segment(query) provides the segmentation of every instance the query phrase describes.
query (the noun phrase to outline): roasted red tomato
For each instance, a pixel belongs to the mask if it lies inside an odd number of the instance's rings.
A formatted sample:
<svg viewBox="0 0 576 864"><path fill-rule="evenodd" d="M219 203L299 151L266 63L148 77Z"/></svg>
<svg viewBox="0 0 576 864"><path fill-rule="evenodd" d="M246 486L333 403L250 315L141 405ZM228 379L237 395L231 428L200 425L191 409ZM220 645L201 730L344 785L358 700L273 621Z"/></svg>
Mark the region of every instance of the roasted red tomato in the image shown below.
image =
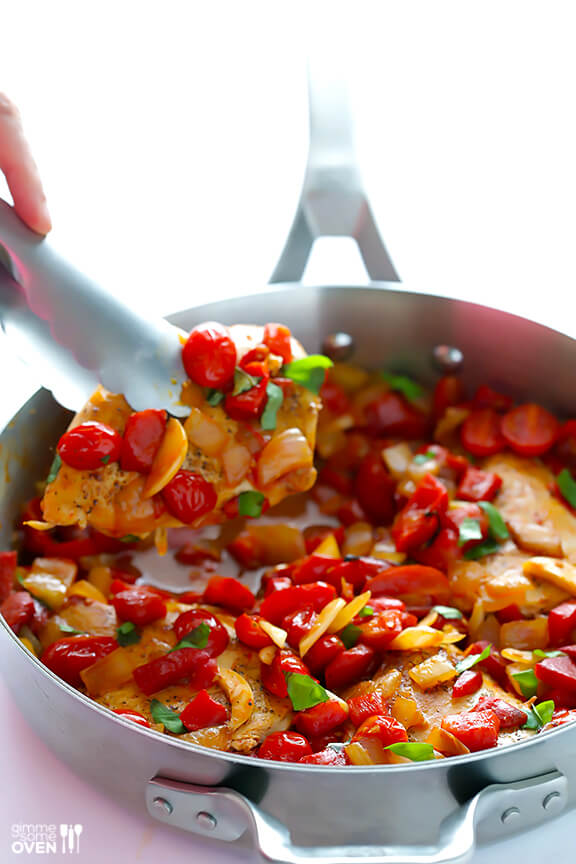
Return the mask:
<svg viewBox="0 0 576 864"><path fill-rule="evenodd" d="M164 435L167 419L167 413L163 410L149 409L132 414L127 421L120 456L120 466L122 470L148 473L151 469L154 458Z"/></svg>
<svg viewBox="0 0 576 864"><path fill-rule="evenodd" d="M334 699L330 699L311 708L297 713L295 719L295 724L297 729L309 738L327 734L345 722L348 716L348 710L346 704Z"/></svg>
<svg viewBox="0 0 576 864"><path fill-rule="evenodd" d="M121 590L112 597L110 601L114 607L120 620L129 621L138 626L143 626L166 616L166 603L160 595L143 587L128 586L126 590Z"/></svg>
<svg viewBox="0 0 576 864"><path fill-rule="evenodd" d="M299 760L301 764L311 764L327 766L344 766L350 764L344 751L330 748L325 749L303 757Z"/></svg>
<svg viewBox="0 0 576 864"><path fill-rule="evenodd" d="M471 695L477 691L483 685L483 678L481 670L471 669L463 672L455 681L452 692L453 698L459 698Z"/></svg>
<svg viewBox="0 0 576 864"><path fill-rule="evenodd" d="M497 715L491 710L485 711L474 711L443 716L441 727L459 739L471 752L492 748L497 746L500 723Z"/></svg>
<svg viewBox="0 0 576 864"><path fill-rule="evenodd" d="M558 646L572 641L572 637L576 630L576 601L566 601L551 610L548 617L548 627L550 643L554 646Z"/></svg>
<svg viewBox="0 0 576 864"><path fill-rule="evenodd" d="M360 741L367 738L376 738L384 746L400 742L404 742L408 741L408 736L405 728L399 721L388 715L376 715L365 720L356 731L351 741Z"/></svg>
<svg viewBox="0 0 576 864"><path fill-rule="evenodd" d="M207 610L199 609L192 609L180 614L173 626L178 641L185 639L202 624L208 625L209 630L206 643L198 646L211 657L219 656L228 646L229 638L227 630L213 614Z"/></svg>
<svg viewBox="0 0 576 864"><path fill-rule="evenodd" d="M387 705L380 691L374 691L364 694L358 695L347 700L349 711L350 720L355 727L360 726L365 720L376 715L384 715L388 713Z"/></svg>
<svg viewBox="0 0 576 864"><path fill-rule="evenodd" d="M305 675L309 675L309 670L301 659L290 651L286 650L282 650L277 652L271 664L267 664L261 663L261 678L263 686L272 694L281 698L286 698L288 694L286 677L292 673L297 673Z"/></svg>
<svg viewBox="0 0 576 864"><path fill-rule="evenodd" d="M262 743L256 755L260 758L284 762L297 762L301 761L303 757L308 757L312 755L312 750L310 744L303 735L293 732L278 732L268 735Z"/></svg>
<svg viewBox="0 0 576 864"><path fill-rule="evenodd" d="M395 392L388 392L373 402L366 406L365 413L368 431L372 434L380 436L401 437L409 439L419 439L427 437L429 422L427 416L412 405L401 395Z"/></svg>
<svg viewBox="0 0 576 864"><path fill-rule="evenodd" d="M448 494L445 486L431 474L426 474L405 506L399 513L394 521L392 529L392 536L398 551L403 552L419 547L428 542L441 527L441 520L447 509L448 503Z"/></svg>
<svg viewBox="0 0 576 864"><path fill-rule="evenodd" d="M491 408L474 409L465 420L461 428L461 440L464 447L475 456L488 456L499 452L505 448L506 442L501 429L501 417Z"/></svg>
<svg viewBox="0 0 576 864"><path fill-rule="evenodd" d="M394 498L395 484L393 479L384 465L380 452L374 452L368 454L362 461L357 473L354 488L355 494L362 509L371 520L377 524L387 524L393 517L395 510Z"/></svg>
<svg viewBox="0 0 576 864"><path fill-rule="evenodd" d="M0 552L0 603L4 601L9 595L13 587L16 578L17 554L15 551L9 551L7 552ZM40 514L36 517L30 515L30 518L40 518Z"/></svg>
<svg viewBox="0 0 576 864"><path fill-rule="evenodd" d="M316 641L306 654L306 663L311 672L315 675L319 675L333 659L345 650L344 644L338 636L334 635L325 635Z"/></svg>
<svg viewBox="0 0 576 864"><path fill-rule="evenodd" d="M188 731L196 731L204 728L222 725L229 719L229 713L226 707L221 703L211 697L207 690L202 689L186 707L180 714L180 719Z"/></svg>
<svg viewBox="0 0 576 864"><path fill-rule="evenodd" d="M473 502L482 501L491 501L494 497L502 485L502 479L495 473L483 471L472 466L469 466L460 482L457 492L457 497L460 499Z"/></svg>
<svg viewBox="0 0 576 864"><path fill-rule="evenodd" d="M453 375L448 375L441 378L437 383L434 391L433 400L433 409L434 417L438 418L442 417L448 407L455 406L464 400L464 389L460 377Z"/></svg>
<svg viewBox="0 0 576 864"><path fill-rule="evenodd" d="M106 425L96 422L85 422L66 432L61 438L57 447L58 453L65 464L77 470L94 471L109 463L119 461L123 440L117 431Z"/></svg>
<svg viewBox="0 0 576 864"><path fill-rule="evenodd" d="M228 609L239 612L252 608L255 602L255 597L251 590L244 584L238 580L232 577L228 577L212 576L208 582L204 592L204 602L211 605L220 605Z"/></svg>
<svg viewBox="0 0 576 864"><path fill-rule="evenodd" d="M118 646L117 640L111 637L79 635L58 640L54 642L45 650L40 659L52 671L65 681L74 686L78 687L82 685L80 672L92 665L99 659L114 651Z"/></svg>
<svg viewBox="0 0 576 864"><path fill-rule="evenodd" d="M236 635L242 643L255 650L259 650L273 644L269 636L261 627L259 621L259 616L250 615L243 613L236 619L235 624Z"/></svg>
<svg viewBox="0 0 576 864"><path fill-rule="evenodd" d="M375 663L376 652L369 646L361 644L340 653L328 664L325 670L325 678L327 687L331 690L341 689L367 676Z"/></svg>
<svg viewBox="0 0 576 864"><path fill-rule="evenodd" d="M182 648L171 652L134 669L133 676L136 683L142 692L149 696L184 679L188 679L191 689L202 689L208 687L213 681L218 671L217 661L204 651L193 648Z"/></svg>
<svg viewBox="0 0 576 864"><path fill-rule="evenodd" d="M19 591L11 594L0 605L0 611L7 623L15 633L19 633L21 627L31 622L35 612L35 606L34 601L30 594L26 591Z"/></svg>
<svg viewBox="0 0 576 864"><path fill-rule="evenodd" d="M359 641L380 652L385 650L392 640L407 626L413 626L417 624L416 617L405 612L391 609L374 614L361 620Z"/></svg>
<svg viewBox="0 0 576 864"><path fill-rule="evenodd" d="M531 403L518 406L510 411L503 417L501 428L504 438L512 449L524 456L538 456L550 449L556 441L560 428L559 424L555 417L539 405Z"/></svg>
<svg viewBox="0 0 576 864"><path fill-rule="evenodd" d="M267 392L268 376L262 376L259 382L248 390L237 395L228 394L225 399L224 406L227 414L234 420L242 422L257 419L263 413L268 397Z"/></svg>
<svg viewBox="0 0 576 864"><path fill-rule="evenodd" d="M500 729L506 730L518 728L526 723L528 718L527 712L499 698L492 698L485 696L479 699L475 706L475 711L494 711L500 722Z"/></svg>
<svg viewBox="0 0 576 864"><path fill-rule="evenodd" d="M412 597L416 595L430 598L435 602L440 603L450 598L450 588L447 576L442 572L434 568L420 565L401 565L384 571L368 581L367 588L372 591L375 596L382 595L402 597Z"/></svg>
<svg viewBox="0 0 576 864"><path fill-rule="evenodd" d="M280 324L274 323L265 324L263 340L264 344L269 348L271 353L280 356L285 364L292 360L291 336L290 330L286 327Z"/></svg>
<svg viewBox="0 0 576 864"><path fill-rule="evenodd" d="M161 491L162 498L170 514L186 525L196 521L201 517L214 510L217 503L217 494L213 485L204 479L200 474L181 469L176 474L172 480Z"/></svg>
<svg viewBox="0 0 576 864"><path fill-rule="evenodd" d="M221 388L227 385L233 378L236 364L237 354L235 344L223 327L217 323L202 324L192 330L183 348L182 357L184 367L189 378L201 387Z"/></svg>

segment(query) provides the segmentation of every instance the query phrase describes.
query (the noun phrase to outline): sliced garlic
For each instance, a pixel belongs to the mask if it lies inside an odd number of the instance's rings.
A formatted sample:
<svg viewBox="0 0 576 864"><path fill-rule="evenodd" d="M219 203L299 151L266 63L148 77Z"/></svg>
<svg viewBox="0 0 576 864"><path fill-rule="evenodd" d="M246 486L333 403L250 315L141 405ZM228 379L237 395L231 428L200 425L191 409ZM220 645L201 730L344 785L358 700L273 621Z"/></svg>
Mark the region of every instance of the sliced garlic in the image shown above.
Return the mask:
<svg viewBox="0 0 576 864"><path fill-rule="evenodd" d="M318 619L308 633L303 636L299 644L299 653L302 658L315 643L328 629L338 614L346 605L346 601L342 598L336 598L325 606L319 614Z"/></svg>
<svg viewBox="0 0 576 864"><path fill-rule="evenodd" d="M349 602L336 616L328 628L328 633L335 633L345 628L356 616L364 607L370 599L371 595L371 591L366 591Z"/></svg>

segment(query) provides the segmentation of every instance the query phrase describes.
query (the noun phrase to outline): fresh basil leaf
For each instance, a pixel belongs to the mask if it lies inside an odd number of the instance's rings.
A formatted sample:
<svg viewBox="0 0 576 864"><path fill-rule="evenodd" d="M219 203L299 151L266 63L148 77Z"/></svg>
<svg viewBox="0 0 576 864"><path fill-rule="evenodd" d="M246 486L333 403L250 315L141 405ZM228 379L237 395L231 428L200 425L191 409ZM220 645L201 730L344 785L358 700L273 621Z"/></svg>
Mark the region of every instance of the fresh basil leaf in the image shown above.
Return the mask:
<svg viewBox="0 0 576 864"><path fill-rule="evenodd" d="M141 538L139 536L132 534L129 534L125 535L120 538L120 542L127 543L132 543L139 542Z"/></svg>
<svg viewBox="0 0 576 864"><path fill-rule="evenodd" d="M458 619L463 619L463 613L458 609L454 607L444 606L440 605L436 605L431 609L440 615L447 620Z"/></svg>
<svg viewBox="0 0 576 864"><path fill-rule="evenodd" d="M553 657L565 656L565 652L558 650L554 650L548 651L540 649L533 649L533 657L535 658L542 659L546 658Z"/></svg>
<svg viewBox="0 0 576 864"><path fill-rule="evenodd" d="M140 640L141 636L140 632L133 623L127 621L119 626L116 631L116 636L118 643L122 648L130 645L137 644Z"/></svg>
<svg viewBox="0 0 576 864"><path fill-rule="evenodd" d="M555 704L553 700L547 700L536 705L532 705L529 710L527 721L522 728L532 730L539 730L551 720L555 709Z"/></svg>
<svg viewBox="0 0 576 864"><path fill-rule="evenodd" d="M287 678L287 683L288 695L292 703L294 711L302 711L328 701L330 698L326 690L317 682L309 676L301 673L291 673Z"/></svg>
<svg viewBox="0 0 576 864"><path fill-rule="evenodd" d="M455 668L458 675L467 670L473 667L489 657L492 648L491 644L484 648L482 652L477 654L470 654L462 660L457 663Z"/></svg>
<svg viewBox="0 0 576 864"><path fill-rule="evenodd" d="M79 630L71 626L68 622L64 621L58 622L58 627L61 632L70 634L71 635L85 635L85 631Z"/></svg>
<svg viewBox="0 0 576 864"><path fill-rule="evenodd" d="M101 463L105 465L108 464L108 463L110 459L110 454L108 454L106 455L100 459Z"/></svg>
<svg viewBox="0 0 576 864"><path fill-rule="evenodd" d="M202 622L175 645L169 652L185 648L194 648L202 651L207 646L211 628L205 621Z"/></svg>
<svg viewBox="0 0 576 864"><path fill-rule="evenodd" d="M512 676L518 684L525 699L529 699L536 695L538 684L538 680L533 669L524 670L512 673Z"/></svg>
<svg viewBox="0 0 576 864"><path fill-rule="evenodd" d="M422 397L423 393L423 388L412 379L406 376L398 375L382 371L380 374L381 378L389 385L390 389L401 393L410 401L415 401Z"/></svg>
<svg viewBox="0 0 576 864"><path fill-rule="evenodd" d="M252 518L259 517L262 512L263 505L266 499L262 493L255 491L244 491L238 497L238 511L240 515Z"/></svg>
<svg viewBox="0 0 576 864"><path fill-rule="evenodd" d="M237 396L251 389L257 385L261 379L258 377L253 377L239 367L236 367L234 374L234 384L232 394L233 396Z"/></svg>
<svg viewBox="0 0 576 864"><path fill-rule="evenodd" d="M156 699L150 700L150 711L155 722L163 725L165 729L175 734L183 734L188 731L180 719L179 715L167 706Z"/></svg>
<svg viewBox="0 0 576 864"><path fill-rule="evenodd" d="M417 454L413 457L412 462L417 465L420 465L425 463L436 458L436 454L432 451L428 451L424 453Z"/></svg>
<svg viewBox="0 0 576 864"><path fill-rule="evenodd" d="M225 395L222 391L215 388L208 388L206 392L206 401L210 406L215 407L219 405L224 399Z"/></svg>
<svg viewBox="0 0 576 864"><path fill-rule="evenodd" d="M374 610L371 606L367 605L366 605L358 612L358 616L361 617L370 617L374 615Z"/></svg>
<svg viewBox="0 0 576 864"><path fill-rule="evenodd" d="M480 558L497 552L499 548L499 544L494 539L490 538L485 541L470 548L464 551L464 558L468 560L476 560Z"/></svg>
<svg viewBox="0 0 576 864"><path fill-rule="evenodd" d="M478 520L470 518L465 518L461 523L459 527L459 533L458 546L464 546L467 542L482 539L482 532L480 523Z"/></svg>
<svg viewBox="0 0 576 864"><path fill-rule="evenodd" d="M62 462L61 458L58 452L55 455L47 477L46 483L48 484L53 482L56 478L61 466Z"/></svg>
<svg viewBox="0 0 576 864"><path fill-rule="evenodd" d="M505 522L500 512L492 503L485 501L478 502L480 507L487 515L489 522L489 528L490 536L496 540L503 541L509 538L509 532Z"/></svg>
<svg viewBox="0 0 576 864"><path fill-rule="evenodd" d="M281 372L282 376L289 378L298 384L318 395L325 379L325 374L327 369L333 366L333 361L323 355L309 355L309 356L293 361L285 365Z"/></svg>
<svg viewBox="0 0 576 864"><path fill-rule="evenodd" d="M339 637L344 644L346 649L353 648L357 643L362 630L351 622L345 627L339 635Z"/></svg>
<svg viewBox="0 0 576 864"><path fill-rule="evenodd" d="M424 742L397 742L383 747L394 753L409 759L414 762L427 761L434 759L434 749L432 745Z"/></svg>
<svg viewBox="0 0 576 864"><path fill-rule="evenodd" d="M267 401L260 422L263 430L272 430L276 429L277 417L277 413L282 405L284 397L283 390L277 385L270 381L266 386Z"/></svg>
<svg viewBox="0 0 576 864"><path fill-rule="evenodd" d="M569 469L565 468L556 477L558 487L564 499L569 503L571 507L576 508L576 483Z"/></svg>

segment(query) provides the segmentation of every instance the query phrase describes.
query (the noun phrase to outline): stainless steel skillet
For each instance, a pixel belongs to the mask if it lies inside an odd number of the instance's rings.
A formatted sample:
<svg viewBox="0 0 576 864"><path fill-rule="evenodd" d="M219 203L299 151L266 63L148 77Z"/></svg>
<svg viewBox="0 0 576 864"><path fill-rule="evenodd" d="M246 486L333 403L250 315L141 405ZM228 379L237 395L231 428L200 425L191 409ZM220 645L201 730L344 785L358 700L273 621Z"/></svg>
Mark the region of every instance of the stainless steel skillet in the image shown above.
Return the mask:
<svg viewBox="0 0 576 864"><path fill-rule="evenodd" d="M294 862L435 864L468 860L477 840L495 839L551 818L576 802L576 727L569 726L513 747L425 764L338 769L273 763L202 748L137 727L101 708L50 673L0 621L0 667L16 702L32 727L73 769L127 804L146 808L159 820L207 836L234 843L246 833L267 860ZM548 404L561 414L574 414L572 395L576 382L576 342L567 336L527 320L473 304L404 290L394 283L395 272L373 222L354 164L350 138L338 136L338 123L325 139L326 117L319 129L313 92L311 156L299 211L269 292L200 306L172 317L184 329L206 319L264 323L269 320L285 321L310 350L317 350L331 333L348 332L356 345L354 360L371 367L385 366L432 382L431 352L440 343L459 347L464 355L465 378L472 387L481 381ZM8 547L20 508L50 464L53 447L69 416L46 391L40 391L22 408L0 437L0 545ZM301 286L300 279L313 238L326 234L343 234L356 237L373 282L364 286Z"/></svg>

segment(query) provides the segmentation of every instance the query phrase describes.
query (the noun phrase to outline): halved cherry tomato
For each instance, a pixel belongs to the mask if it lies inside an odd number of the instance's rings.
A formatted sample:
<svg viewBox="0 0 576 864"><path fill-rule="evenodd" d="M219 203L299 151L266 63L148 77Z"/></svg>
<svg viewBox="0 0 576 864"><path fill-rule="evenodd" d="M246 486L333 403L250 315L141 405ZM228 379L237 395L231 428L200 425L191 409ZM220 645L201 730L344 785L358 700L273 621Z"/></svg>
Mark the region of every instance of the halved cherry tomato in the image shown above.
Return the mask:
<svg viewBox="0 0 576 864"><path fill-rule="evenodd" d="M188 731L196 731L200 729L221 725L227 722L229 718L229 713L226 706L212 698L206 689L202 689L186 707L180 714L180 719Z"/></svg>
<svg viewBox="0 0 576 864"><path fill-rule="evenodd" d="M355 727L360 726L365 720L376 715L385 715L389 709L380 691L374 691L353 697L347 700L349 711L350 720Z"/></svg>
<svg viewBox="0 0 576 864"><path fill-rule="evenodd" d="M506 442L501 430L501 418L493 409L489 408L474 409L465 420L461 428L461 440L464 447L475 456L489 456L499 452L505 448Z"/></svg>
<svg viewBox="0 0 576 864"><path fill-rule="evenodd" d="M329 663L325 670L325 678L327 687L331 690L335 690L346 687L367 676L374 664L376 655L374 650L369 646L361 644L342 652Z"/></svg>
<svg viewBox="0 0 576 864"><path fill-rule="evenodd" d="M576 691L576 665L569 656L559 656L557 657L548 657L536 663L534 669L537 679L552 687L570 691Z"/></svg>
<svg viewBox="0 0 576 864"><path fill-rule="evenodd" d="M480 385L477 390L474 397L473 402L476 407L483 408L490 408L498 412L507 412L513 407L513 399L507 395L501 393L494 390L490 387L486 385Z"/></svg>
<svg viewBox="0 0 576 864"><path fill-rule="evenodd" d="M242 643L255 650L259 650L273 644L268 634L260 626L258 616L249 615L243 612L235 621L235 628L237 637Z"/></svg>
<svg viewBox="0 0 576 864"><path fill-rule="evenodd" d="M151 728L149 723L145 717L141 713L127 709L112 709L114 713L120 716L130 720L139 725L146 728Z"/></svg>
<svg viewBox="0 0 576 864"><path fill-rule="evenodd" d="M267 376L263 376L259 382L248 390L235 396L231 394L227 395L224 401L225 410L229 417L238 421L248 421L259 417L264 410L267 400L267 385L269 380Z"/></svg>
<svg viewBox="0 0 576 864"><path fill-rule="evenodd" d="M16 550L15 551L0 552L0 604L8 597L12 590L16 578L17 556Z"/></svg>
<svg viewBox="0 0 576 864"><path fill-rule="evenodd" d="M213 576L209 579L204 592L204 602L211 605L220 605L233 611L241 612L253 607L255 600L254 594L248 587L237 579L230 577Z"/></svg>
<svg viewBox="0 0 576 864"><path fill-rule="evenodd" d="M263 687L274 695L280 698L286 698L288 694L286 677L292 673L297 673L305 675L309 674L308 669L302 660L290 651L286 650L280 650L276 654L271 664L267 664L261 663L261 679Z"/></svg>
<svg viewBox="0 0 576 864"><path fill-rule="evenodd" d="M297 762L301 761L303 757L311 757L312 751L310 744L303 735L293 732L276 732L267 736L262 743L257 753L258 758L286 762Z"/></svg>
<svg viewBox="0 0 576 864"><path fill-rule="evenodd" d="M361 619L359 626L361 631L359 638L360 643L368 645L378 652L385 651L392 640L407 626L414 626L418 623L416 617L405 612L392 609L379 612L369 617Z"/></svg>
<svg viewBox="0 0 576 864"><path fill-rule="evenodd" d="M373 402L367 405L365 410L366 424L369 432L374 435L400 437L411 439L426 438L429 425L429 421L425 414L414 407L401 395L395 392L388 392Z"/></svg>
<svg viewBox="0 0 576 864"><path fill-rule="evenodd" d="M455 736L472 752L492 748L497 746L500 722L496 714L492 711L474 711L443 716L441 727Z"/></svg>
<svg viewBox="0 0 576 864"><path fill-rule="evenodd" d="M476 692L483 685L483 677L481 671L474 669L469 669L460 674L453 685L452 698L459 698L471 695Z"/></svg>
<svg viewBox="0 0 576 864"><path fill-rule="evenodd" d="M460 482L457 492L457 498L473 502L482 501L492 501L492 500L502 485L502 479L496 474L492 472L488 472L469 466L466 471Z"/></svg>
<svg viewBox="0 0 576 864"><path fill-rule="evenodd" d="M527 712L499 698L492 698L488 696L482 696L475 706L475 711L494 711L500 722L500 729L507 730L517 728L525 724L528 718Z"/></svg>
<svg viewBox="0 0 576 864"><path fill-rule="evenodd" d="M167 419L166 411L162 410L149 409L132 414L127 421L120 456L120 466L122 470L148 473L151 469L154 458L164 435Z"/></svg>
<svg viewBox="0 0 576 864"><path fill-rule="evenodd" d="M439 379L435 387L433 397L433 413L435 418L441 418L444 414L447 408L461 403L464 399L464 388L460 377L456 375L446 375Z"/></svg>
<svg viewBox="0 0 576 864"><path fill-rule="evenodd" d="M348 711L346 705L334 698L313 707L297 713L295 719L295 727L309 738L316 736L325 735L344 723L347 719L348 715Z"/></svg>
<svg viewBox="0 0 576 864"><path fill-rule="evenodd" d="M21 627L30 623L34 615L35 609L34 601L31 595L26 591L18 591L9 595L0 605L0 611L7 623L15 633L19 633Z"/></svg>
<svg viewBox="0 0 576 864"><path fill-rule="evenodd" d="M445 486L431 474L426 474L411 497L396 517L393 524L391 533L398 551L403 552L419 547L428 542L440 528L441 519L446 512L448 504L448 494Z"/></svg>
<svg viewBox="0 0 576 864"><path fill-rule="evenodd" d="M542 407L534 402L518 406L510 411L503 417L501 426L502 434L509 445L516 452L526 456L534 456L541 455L552 447L557 438L560 427L556 418Z"/></svg>
<svg viewBox="0 0 576 864"><path fill-rule="evenodd" d="M350 763L345 753L343 750L335 750L331 748L327 748L303 757L299 760L301 764L311 764L327 766L344 766Z"/></svg>
<svg viewBox="0 0 576 864"><path fill-rule="evenodd" d="M182 359L184 367L189 378L201 387L221 388L230 382L234 375L237 356L235 344L224 327L216 323L210 323L197 326L192 330L183 348Z"/></svg>
<svg viewBox="0 0 576 864"><path fill-rule="evenodd" d="M366 584L366 580L389 568L391 566L388 562L366 556L359 557L347 557L342 561L336 563L336 565L329 575L332 577L332 583L340 588L342 579L352 585L355 590L360 590Z"/></svg>
<svg viewBox="0 0 576 864"><path fill-rule="evenodd" d="M352 741L360 741L367 738L376 738L384 747L394 743L409 741L405 727L396 719L388 715L383 714L370 717L361 723L354 734Z"/></svg>
<svg viewBox="0 0 576 864"><path fill-rule="evenodd" d="M457 531L449 526L440 530L430 545L412 551L411 554L420 564L443 571L448 572L450 568L458 559L462 557L462 549L459 545L459 536Z"/></svg>
<svg viewBox="0 0 576 864"><path fill-rule="evenodd" d="M419 595L431 598L435 602L439 603L450 598L450 588L448 580L445 574L435 568L419 565L401 565L382 572L367 582L367 587L376 596L380 595L397 596L401 597Z"/></svg>
<svg viewBox="0 0 576 864"><path fill-rule="evenodd" d="M287 631L287 641L294 649L298 648L300 641L310 630L318 618L317 614L311 606L306 606L296 610L285 617L282 623L282 628Z"/></svg>
<svg viewBox="0 0 576 864"><path fill-rule="evenodd" d="M217 501L217 494L213 485L207 481L198 473L180 469L173 478L161 491L162 498L170 514L185 524L189 524L215 509Z"/></svg>
<svg viewBox="0 0 576 864"><path fill-rule="evenodd" d="M371 452L363 459L356 475L354 488L359 504L370 520L378 524L388 524L393 517L395 509L394 500L395 482L384 465L380 452Z"/></svg>
<svg viewBox="0 0 576 864"><path fill-rule="evenodd" d="M295 586L272 593L263 600L260 609L260 614L273 624L280 626L285 617L298 609L310 604L315 611L320 611L325 605L336 597L336 591L334 587L324 582L315 582L310 584Z"/></svg>
<svg viewBox="0 0 576 864"><path fill-rule="evenodd" d="M324 635L316 641L306 654L306 663L311 672L315 675L319 675L333 659L345 650L344 644L338 636L334 635Z"/></svg>
<svg viewBox="0 0 576 864"><path fill-rule="evenodd" d="M263 343L269 348L271 353L280 356L285 364L290 362L292 358L291 337L291 332L286 326L275 323L267 323L264 328Z"/></svg>
<svg viewBox="0 0 576 864"><path fill-rule="evenodd" d="M185 678L189 680L190 686L194 690L206 688L212 683L218 671L218 662L204 651L193 648L182 648L171 652L134 669L133 678L142 692L149 696L158 691L174 684Z"/></svg>
<svg viewBox="0 0 576 864"><path fill-rule="evenodd" d="M576 629L576 601L566 601L551 610L548 616L548 627L550 643L554 646L559 646L566 642L571 640L572 634Z"/></svg>
<svg viewBox="0 0 576 864"><path fill-rule="evenodd" d="M98 660L118 648L118 644L115 638L100 636L88 636L81 635L60 639L52 643L43 653L40 659L48 668L69 684L78 687L82 685L80 672L92 665Z"/></svg>
<svg viewBox="0 0 576 864"><path fill-rule="evenodd" d="M61 437L57 447L58 452L63 462L74 469L92 471L102 468L107 463L119 461L123 440L121 435L111 427L97 422L85 422L68 431Z"/></svg>
<svg viewBox="0 0 576 864"><path fill-rule="evenodd" d="M204 622L210 629L206 646L202 648L209 656L215 657L221 654L227 647L229 642L229 638L227 630L215 616L207 610L199 609L191 609L180 614L174 623L173 628L179 642L183 639Z"/></svg>
<svg viewBox="0 0 576 864"><path fill-rule="evenodd" d="M165 601L157 594L144 587L128 586L127 590L122 590L114 594L110 600L120 620L129 621L138 626L143 626L165 617L167 609Z"/></svg>

